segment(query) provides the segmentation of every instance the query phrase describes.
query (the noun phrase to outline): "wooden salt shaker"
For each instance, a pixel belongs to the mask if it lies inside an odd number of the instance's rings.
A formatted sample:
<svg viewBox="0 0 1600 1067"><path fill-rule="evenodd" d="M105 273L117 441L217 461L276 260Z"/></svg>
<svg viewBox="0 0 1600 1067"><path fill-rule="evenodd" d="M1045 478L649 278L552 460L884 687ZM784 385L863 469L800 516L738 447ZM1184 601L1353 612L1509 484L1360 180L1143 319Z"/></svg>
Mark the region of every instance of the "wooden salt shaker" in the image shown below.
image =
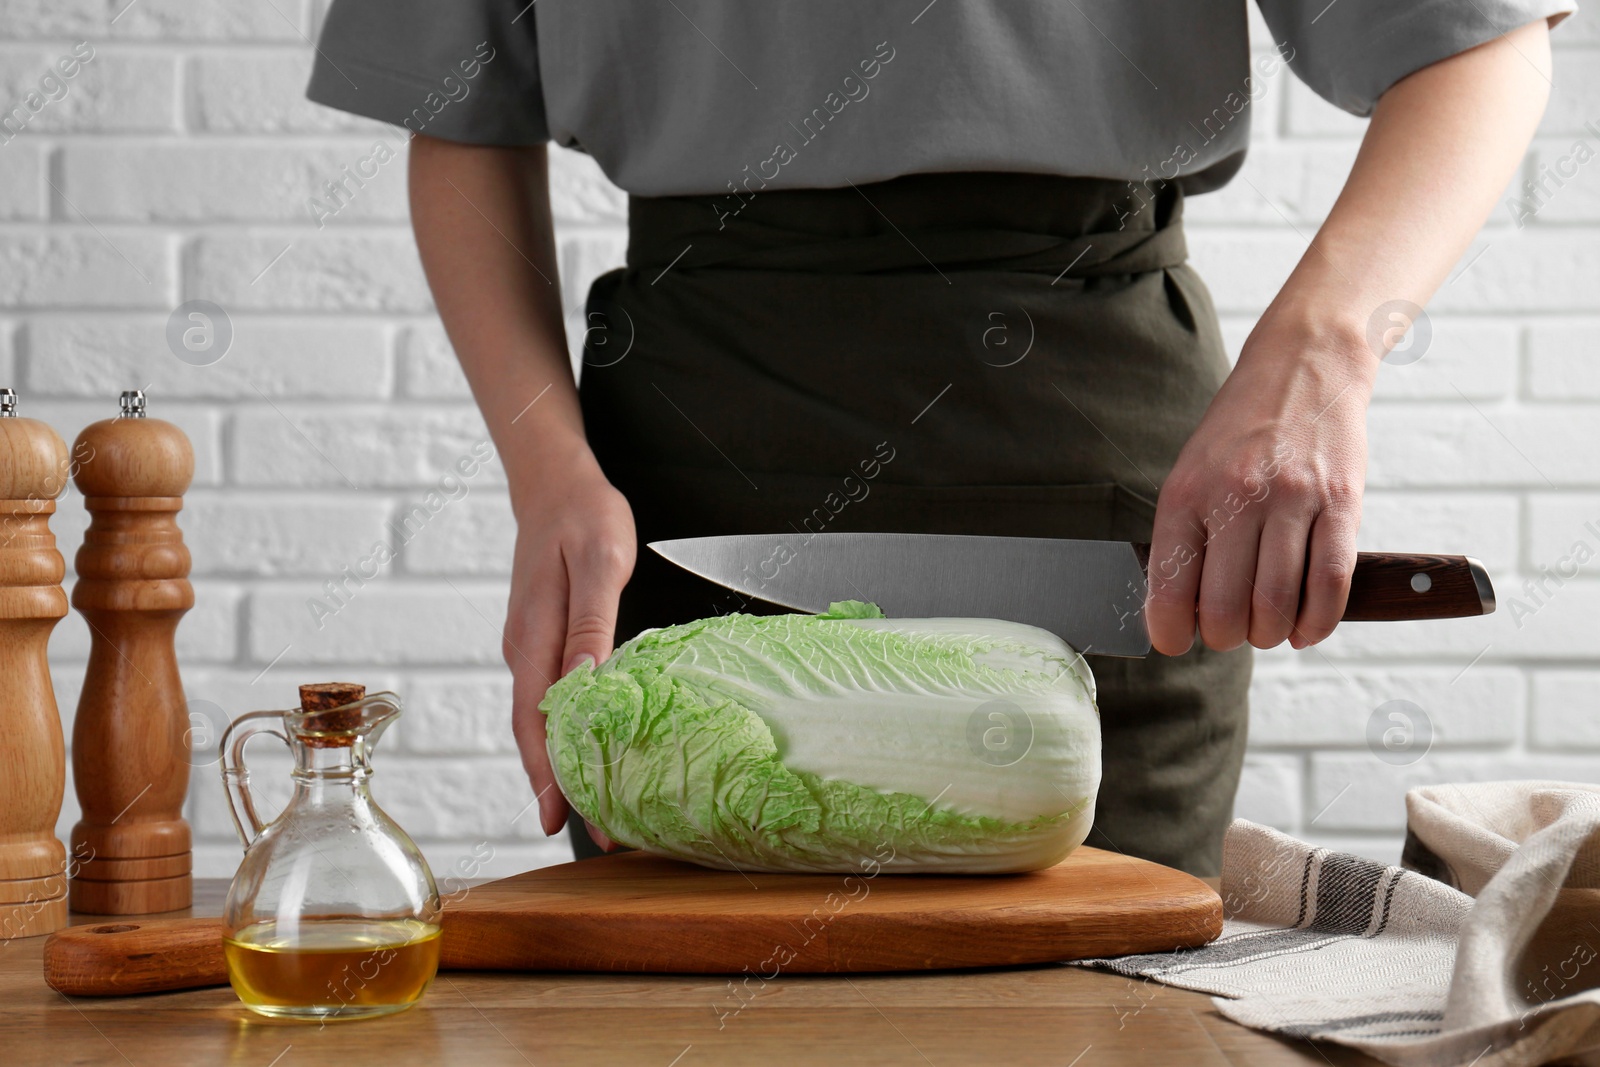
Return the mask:
<svg viewBox="0 0 1600 1067"><path fill-rule="evenodd" d="M78 438L74 454L91 455L74 476L92 520L76 558L77 581L71 600L90 625L92 646L73 734L73 770L82 816L71 836L75 856L85 857L71 883L70 902L74 911L113 915L145 914L189 907L192 900L190 829L182 814L190 773L187 707L175 656L174 635L181 616L194 605L193 589L187 579L191 561L175 518L194 473L191 443L176 425L146 417L143 392L126 390L121 396L121 416L89 425Z"/></svg>
<svg viewBox="0 0 1600 1067"><path fill-rule="evenodd" d="M47 523L68 476L66 447L59 436L45 423L16 416L16 393L5 388L0 391L0 941L52 932L67 924L66 852L54 832L63 797L65 774L63 734L47 662L47 641L58 620L66 615L68 601L61 585L65 564Z"/></svg>

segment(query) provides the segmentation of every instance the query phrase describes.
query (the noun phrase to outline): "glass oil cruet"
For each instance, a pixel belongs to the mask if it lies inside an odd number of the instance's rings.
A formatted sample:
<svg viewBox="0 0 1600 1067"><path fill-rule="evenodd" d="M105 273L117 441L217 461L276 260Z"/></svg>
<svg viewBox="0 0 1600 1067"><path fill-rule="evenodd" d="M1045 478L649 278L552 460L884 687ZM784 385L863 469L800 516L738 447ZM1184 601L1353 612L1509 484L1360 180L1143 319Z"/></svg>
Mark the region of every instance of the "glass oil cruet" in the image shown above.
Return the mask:
<svg viewBox="0 0 1600 1067"><path fill-rule="evenodd" d="M267 1016L309 1019L353 1019L400 1012L418 1001L435 975L440 957L441 903L430 868L412 840L371 798L371 751L380 734L402 711L392 692L365 696L363 686L333 683L301 687L300 710L251 712L235 720L221 739L223 781L246 853L229 889L224 914L224 950L232 986L248 1008ZM293 796L277 818L264 825L256 811L242 754L248 739L266 732L286 742L294 755Z"/></svg>

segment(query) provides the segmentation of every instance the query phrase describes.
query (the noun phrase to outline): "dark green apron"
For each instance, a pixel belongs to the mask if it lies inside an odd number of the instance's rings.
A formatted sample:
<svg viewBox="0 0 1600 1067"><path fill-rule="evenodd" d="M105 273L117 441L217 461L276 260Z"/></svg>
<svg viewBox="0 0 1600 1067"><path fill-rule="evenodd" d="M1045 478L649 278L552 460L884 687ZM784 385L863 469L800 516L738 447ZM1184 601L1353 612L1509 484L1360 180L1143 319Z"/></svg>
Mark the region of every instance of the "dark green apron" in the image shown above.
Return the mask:
<svg viewBox="0 0 1600 1067"><path fill-rule="evenodd" d="M627 267L598 278L590 294L581 396L589 440L607 476L632 503L640 540L773 531L892 531L1149 540L1157 489L1229 369L1208 294L1186 262L1176 187L1145 204L1124 183L1020 174L938 174L835 190L766 192L750 197L633 198ZM1092 657L1104 735L1104 773L1091 844L1215 875L1243 759L1250 655L1244 650L1131 660ZM622 596L617 637L724 612L777 610L677 570L641 547L635 574ZM592 852L579 826L574 851Z"/></svg>

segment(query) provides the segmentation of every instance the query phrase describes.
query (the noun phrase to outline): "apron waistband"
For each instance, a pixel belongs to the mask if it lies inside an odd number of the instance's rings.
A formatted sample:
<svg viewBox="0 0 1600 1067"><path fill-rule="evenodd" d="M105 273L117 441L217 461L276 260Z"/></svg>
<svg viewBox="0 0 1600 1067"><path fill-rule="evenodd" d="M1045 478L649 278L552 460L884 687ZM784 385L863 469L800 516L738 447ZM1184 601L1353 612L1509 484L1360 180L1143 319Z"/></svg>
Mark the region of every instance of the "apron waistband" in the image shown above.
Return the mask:
<svg viewBox="0 0 1600 1067"><path fill-rule="evenodd" d="M748 198L705 196L630 198L629 269L682 271L710 268L851 275L912 271L989 270L1040 273L1073 278L1139 274L1179 266L1187 259L1181 221L1181 193L1174 183L1156 192L1124 182L1040 175L978 173L919 175L845 189L758 192Z"/></svg>

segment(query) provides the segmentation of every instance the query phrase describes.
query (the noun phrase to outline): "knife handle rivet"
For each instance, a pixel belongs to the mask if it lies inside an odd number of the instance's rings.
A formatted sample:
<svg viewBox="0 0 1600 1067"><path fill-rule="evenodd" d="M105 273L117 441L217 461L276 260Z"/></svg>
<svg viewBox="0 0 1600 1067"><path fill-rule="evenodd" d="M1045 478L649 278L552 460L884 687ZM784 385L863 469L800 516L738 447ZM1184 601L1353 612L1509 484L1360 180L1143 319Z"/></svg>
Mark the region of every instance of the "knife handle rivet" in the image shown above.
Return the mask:
<svg viewBox="0 0 1600 1067"><path fill-rule="evenodd" d="M1411 577L1410 582L1411 588L1418 593L1424 593L1430 590L1432 585L1431 577L1426 572L1417 572Z"/></svg>

